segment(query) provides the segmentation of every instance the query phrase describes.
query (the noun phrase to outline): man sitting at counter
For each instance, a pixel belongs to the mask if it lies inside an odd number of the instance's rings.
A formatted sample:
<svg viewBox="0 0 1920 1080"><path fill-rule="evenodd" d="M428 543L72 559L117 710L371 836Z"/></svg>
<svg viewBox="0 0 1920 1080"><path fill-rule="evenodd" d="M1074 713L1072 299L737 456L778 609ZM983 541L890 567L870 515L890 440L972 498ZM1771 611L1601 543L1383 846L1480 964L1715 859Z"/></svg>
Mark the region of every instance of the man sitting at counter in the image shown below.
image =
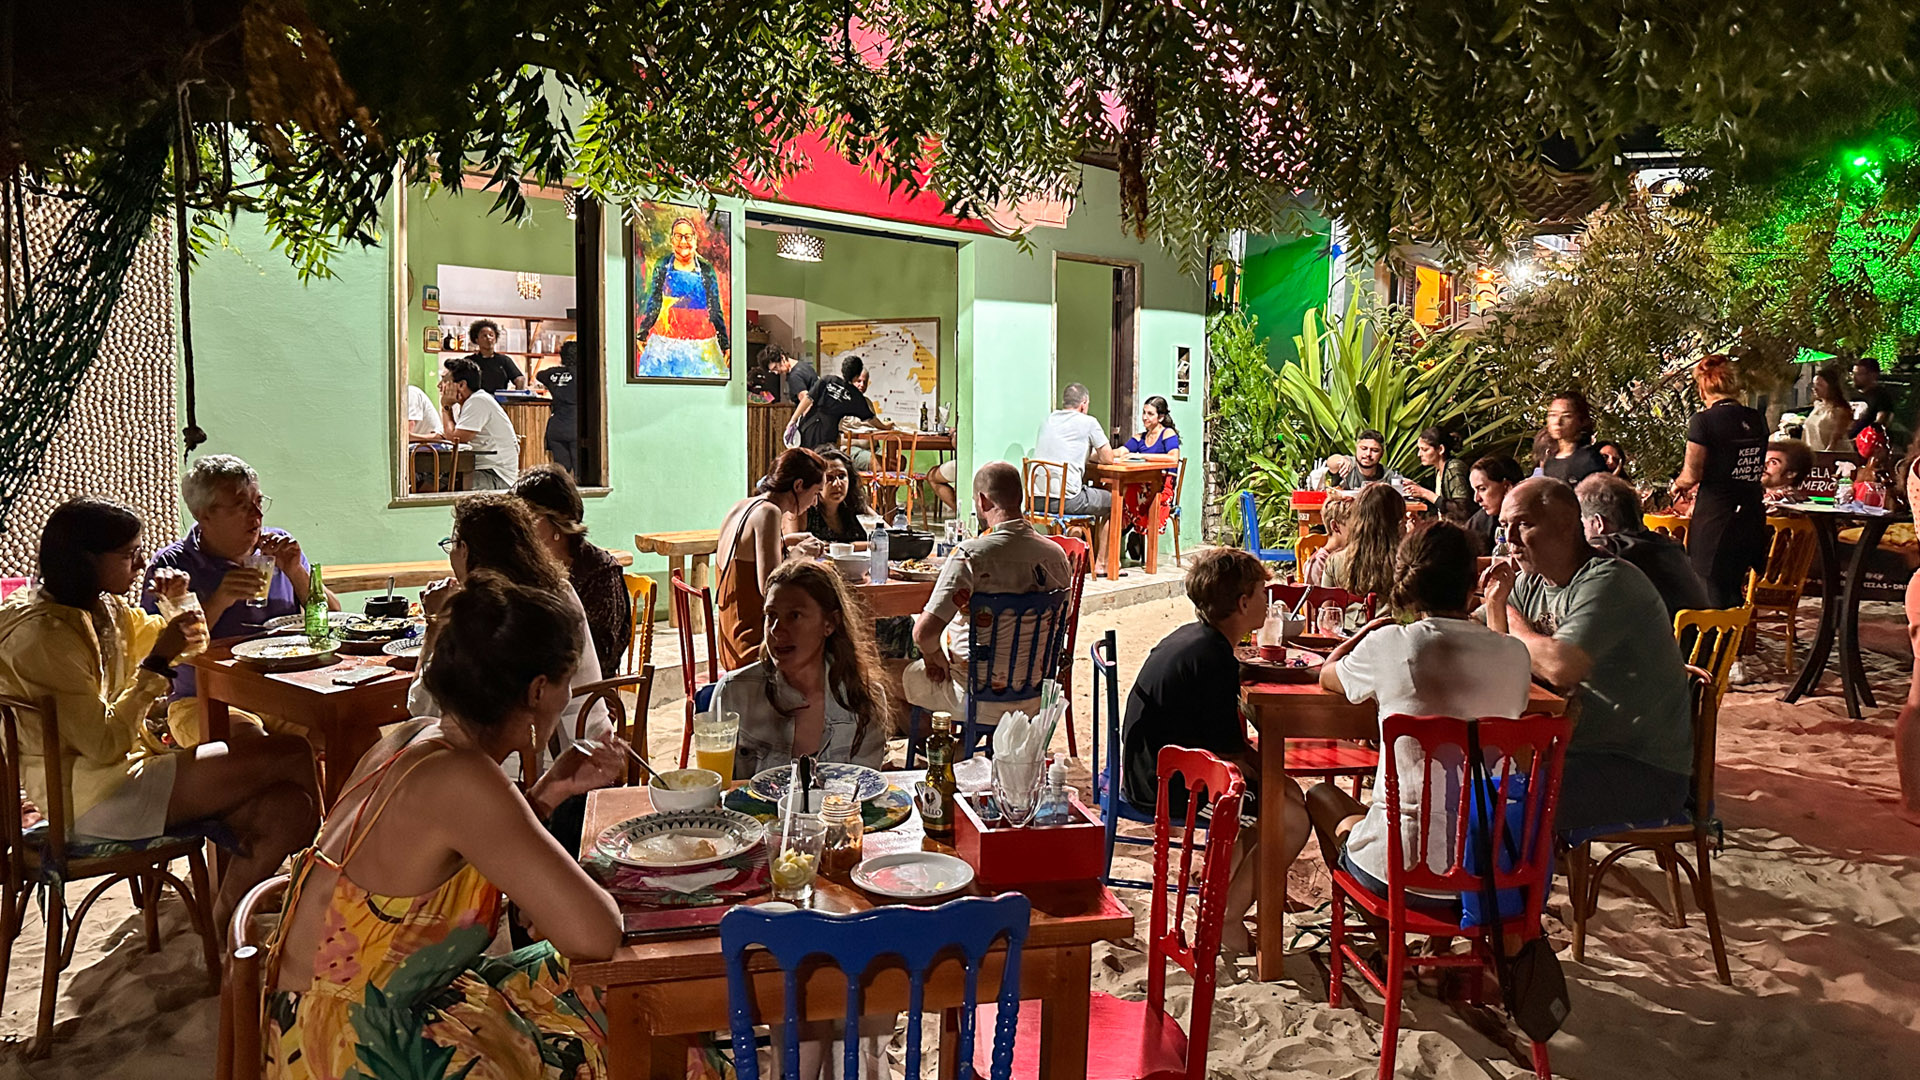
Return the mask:
<svg viewBox="0 0 1920 1080"><path fill-rule="evenodd" d="M452 358L444 361L439 385L444 433L436 437L411 436L416 441L441 441L468 447L474 452L474 467L470 484L470 490L507 490L518 479L519 449L518 438L506 413L492 395L481 388L481 376L479 366L467 358Z"/></svg>
<svg viewBox="0 0 1920 1080"><path fill-rule="evenodd" d="M478 351L463 358L476 363L481 373L481 389L491 394L507 389L523 390L527 388L527 379L510 356L494 352L500 336L500 328L492 320L482 319L473 323L469 329L469 338Z"/></svg>

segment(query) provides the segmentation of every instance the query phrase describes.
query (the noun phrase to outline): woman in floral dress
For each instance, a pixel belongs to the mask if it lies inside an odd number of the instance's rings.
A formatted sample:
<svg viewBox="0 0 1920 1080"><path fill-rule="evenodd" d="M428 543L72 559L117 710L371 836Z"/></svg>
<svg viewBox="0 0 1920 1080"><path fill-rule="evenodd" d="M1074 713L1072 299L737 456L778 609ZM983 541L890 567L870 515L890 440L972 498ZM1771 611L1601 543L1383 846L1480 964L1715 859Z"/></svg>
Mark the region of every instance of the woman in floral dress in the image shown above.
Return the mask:
<svg viewBox="0 0 1920 1080"><path fill-rule="evenodd" d="M404 723L364 757L313 846L296 860L286 922L271 951L265 1024L267 1074L280 1080L585 1080L606 1075L604 1019L595 996L571 986L567 962L605 959L619 945L622 925L614 902L540 824L560 801L617 778L627 749L613 738L589 751L570 749L522 795L499 767L504 757L545 743L569 697L569 678L584 646L577 613L566 599L482 571L468 579L446 605L424 679L444 715ZM485 954L497 934L504 893L545 940L502 956Z"/></svg>

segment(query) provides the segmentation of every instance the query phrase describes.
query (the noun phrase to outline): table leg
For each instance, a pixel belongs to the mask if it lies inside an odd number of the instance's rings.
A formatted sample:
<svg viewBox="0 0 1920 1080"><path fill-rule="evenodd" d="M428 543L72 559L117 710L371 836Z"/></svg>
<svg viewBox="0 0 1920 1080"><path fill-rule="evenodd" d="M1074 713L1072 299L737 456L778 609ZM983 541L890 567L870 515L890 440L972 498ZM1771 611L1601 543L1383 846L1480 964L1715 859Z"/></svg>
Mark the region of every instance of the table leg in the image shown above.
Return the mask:
<svg viewBox="0 0 1920 1080"><path fill-rule="evenodd" d="M669 579L677 571L691 586L692 580L685 578L685 560L683 556L675 555L668 555L669 571ZM677 628L678 624L677 609L672 592L668 591L670 627Z"/></svg>
<svg viewBox="0 0 1920 1080"><path fill-rule="evenodd" d="M1082 945L1059 950L1058 974L1052 991L1043 1002L1040 1059L1040 1080L1083 1080L1087 1075L1091 994L1091 947ZM976 1039L991 1039L991 1033L976 1032Z"/></svg>
<svg viewBox="0 0 1920 1080"><path fill-rule="evenodd" d="M353 718L334 712L313 717L315 728L320 731L326 746L325 764L321 771L323 811L331 808L337 800L358 763L379 740L379 729L365 723L363 718Z"/></svg>
<svg viewBox="0 0 1920 1080"><path fill-rule="evenodd" d="M1105 563L1107 580L1116 580L1120 574L1120 557L1123 546L1123 511L1122 504L1126 491L1126 484L1117 482L1112 484L1110 489L1114 496L1113 504L1110 508Z"/></svg>
<svg viewBox="0 0 1920 1080"><path fill-rule="evenodd" d="M1808 514L1816 535L1822 569L1823 581L1820 622L1815 640L1809 649L1799 677L1783 698L1785 702L1794 703L1817 687L1829 661L1841 618L1841 595L1843 571L1838 558L1837 525L1832 519L1820 514Z"/></svg>
<svg viewBox="0 0 1920 1080"><path fill-rule="evenodd" d="M938 1080L957 1080L959 1060L959 1033L960 1009L947 1009L942 1011L938 1050ZM976 1041L981 1037L976 1030Z"/></svg>
<svg viewBox="0 0 1920 1080"><path fill-rule="evenodd" d="M1258 823L1261 867L1258 890L1257 978L1262 981L1274 981L1282 976L1283 951L1288 867L1279 865L1278 853L1286 849L1284 785L1292 783L1285 770L1284 740L1276 723L1267 725L1260 733L1261 804Z"/></svg>
<svg viewBox="0 0 1920 1080"><path fill-rule="evenodd" d="M1840 662L1843 691L1850 718L1861 718L1863 704L1868 707L1877 707L1867 680L1858 644L1858 611L1867 561L1876 550L1888 523L1884 519L1870 518L1862 523L1862 533L1854 548L1847 571L1839 631Z"/></svg>
<svg viewBox="0 0 1920 1080"><path fill-rule="evenodd" d="M1149 501L1148 528L1145 540L1145 560L1144 573L1155 574L1158 568L1158 540L1165 512L1159 497L1159 488L1165 485L1165 479L1158 479L1153 483L1142 485Z"/></svg>
<svg viewBox="0 0 1920 1080"><path fill-rule="evenodd" d="M684 1036L662 1036L654 1034L637 996L617 991L606 996L609 1076L616 1080L685 1080L687 1041Z"/></svg>
<svg viewBox="0 0 1920 1080"><path fill-rule="evenodd" d="M202 742L225 742L230 736L230 715L228 703L210 698L204 680L198 680L196 695L202 718Z"/></svg>

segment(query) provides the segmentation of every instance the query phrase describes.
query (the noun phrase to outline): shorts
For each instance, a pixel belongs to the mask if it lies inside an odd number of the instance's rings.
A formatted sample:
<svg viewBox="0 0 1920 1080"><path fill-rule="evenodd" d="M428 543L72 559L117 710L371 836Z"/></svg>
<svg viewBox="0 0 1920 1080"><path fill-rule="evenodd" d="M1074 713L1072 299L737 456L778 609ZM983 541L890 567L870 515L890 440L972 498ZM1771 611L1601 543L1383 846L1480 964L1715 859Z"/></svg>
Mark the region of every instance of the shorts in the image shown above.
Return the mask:
<svg viewBox="0 0 1920 1080"><path fill-rule="evenodd" d="M1104 517L1111 513L1113 502L1112 492L1103 488L1084 486L1078 492L1065 498L1063 505L1064 513L1068 515L1088 515L1098 517Z"/></svg>
<svg viewBox="0 0 1920 1080"><path fill-rule="evenodd" d="M1610 831L1631 826L1652 827L1682 819L1692 787L1690 776L1666 771L1619 753L1567 753L1554 826L1563 837L1599 829Z"/></svg>
<svg viewBox="0 0 1920 1080"><path fill-rule="evenodd" d="M507 490L511 488L514 481L506 477L501 473L492 469L477 469L468 474L468 490L476 491Z"/></svg>
<svg viewBox="0 0 1920 1080"><path fill-rule="evenodd" d="M74 835L113 840L138 840L159 836L165 832L167 810L175 783L180 752L152 755L139 761L125 782L108 798L90 808L72 821L69 831Z"/></svg>
<svg viewBox="0 0 1920 1080"><path fill-rule="evenodd" d="M1458 920L1462 914L1459 899L1438 897L1408 889L1406 901L1408 910L1437 918ZM1390 887L1357 865L1343 845L1340 856L1340 868L1354 878L1356 882L1376 896L1384 900L1390 896Z"/></svg>

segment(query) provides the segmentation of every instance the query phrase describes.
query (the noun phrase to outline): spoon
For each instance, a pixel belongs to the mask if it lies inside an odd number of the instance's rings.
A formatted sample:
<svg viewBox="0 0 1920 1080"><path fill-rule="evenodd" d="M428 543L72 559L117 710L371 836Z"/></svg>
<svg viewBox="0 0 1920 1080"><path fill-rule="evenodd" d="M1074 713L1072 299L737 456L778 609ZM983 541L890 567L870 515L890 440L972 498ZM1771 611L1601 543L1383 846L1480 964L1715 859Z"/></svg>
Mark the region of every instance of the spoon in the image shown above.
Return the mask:
<svg viewBox="0 0 1920 1080"><path fill-rule="evenodd" d="M658 774L642 756L632 747L628 745L627 750L630 757L640 768L650 782L658 778ZM600 745L590 740L581 739L573 741L575 748L586 754L590 754Z"/></svg>

